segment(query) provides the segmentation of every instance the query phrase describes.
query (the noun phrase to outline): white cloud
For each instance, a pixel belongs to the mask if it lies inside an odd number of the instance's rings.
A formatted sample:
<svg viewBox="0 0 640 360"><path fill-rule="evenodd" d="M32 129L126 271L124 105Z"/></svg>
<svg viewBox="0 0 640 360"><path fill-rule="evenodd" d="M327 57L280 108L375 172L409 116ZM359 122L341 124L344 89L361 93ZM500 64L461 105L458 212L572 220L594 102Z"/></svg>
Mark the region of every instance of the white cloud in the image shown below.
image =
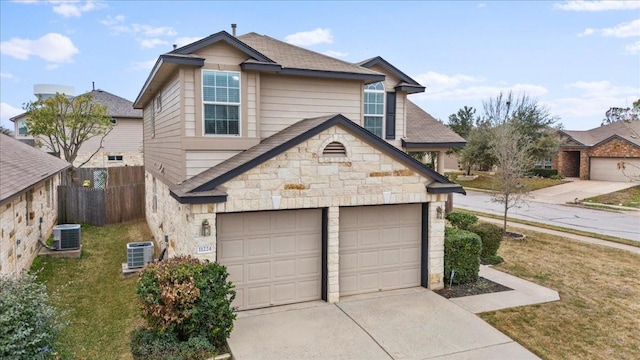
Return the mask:
<svg viewBox="0 0 640 360"><path fill-rule="evenodd" d="M317 28L313 30L304 32L300 32L288 35L285 37L285 41L293 45L300 46L310 46L318 44L326 43L330 44L333 43L333 37L330 29Z"/></svg>
<svg viewBox="0 0 640 360"><path fill-rule="evenodd" d="M13 123L9 120L10 118L23 113L25 111L19 108L16 108L6 103L2 102L0 105L0 118L2 126L9 129L13 130Z"/></svg>
<svg viewBox="0 0 640 360"><path fill-rule="evenodd" d="M180 37L175 40L174 45L175 43L177 47L181 47L192 43L202 39L204 37Z"/></svg>
<svg viewBox="0 0 640 360"><path fill-rule="evenodd" d="M632 106L632 102L640 98L640 88L628 86L620 86L613 84L609 81L604 80L602 81L590 81L592 82L580 81L566 85L567 88L578 90L578 94L568 97L551 100L545 103L550 106L552 112L562 118L570 118L583 119L583 121L591 121L604 119L606 110L612 107L628 107Z"/></svg>
<svg viewBox="0 0 640 360"><path fill-rule="evenodd" d="M413 78L421 84L427 86L428 90L434 92L438 92L457 87L459 85L465 83L479 82L483 79L476 77L462 74L448 75L431 71L426 73L417 75Z"/></svg>
<svg viewBox="0 0 640 360"><path fill-rule="evenodd" d="M637 0L627 1L613 1L609 0L603 1L588 1L578 0L576 1L567 1L563 3L556 3L552 6L556 9L568 11L587 11L591 12L613 10L631 10L640 8L640 4Z"/></svg>
<svg viewBox="0 0 640 360"><path fill-rule="evenodd" d="M583 33L579 34L579 36L591 35L597 32L601 35L607 37L611 36L614 37L622 38L640 36L640 19L637 19L630 22L624 23L619 24L611 28L596 29L590 28L585 29Z"/></svg>
<svg viewBox="0 0 640 360"><path fill-rule="evenodd" d="M170 44L167 41L155 38L151 39L143 39L139 40L139 42L142 48L148 49L153 48L160 45L166 45Z"/></svg>
<svg viewBox="0 0 640 360"><path fill-rule="evenodd" d="M10 73L0 72L0 78L12 79L14 77L13 74Z"/></svg>
<svg viewBox="0 0 640 360"><path fill-rule="evenodd" d="M332 50L327 50L324 52L324 56L325 55L336 58L342 58L348 56L348 53L341 52Z"/></svg>
<svg viewBox="0 0 640 360"><path fill-rule="evenodd" d="M117 26L124 23L125 19L125 15L120 14L113 17L109 16L108 15L106 19L100 21L103 25L110 26Z"/></svg>
<svg viewBox="0 0 640 360"><path fill-rule="evenodd" d="M52 4L54 4L53 9L54 12L65 17L81 17L82 13L91 11L102 7L102 4L98 3L94 1L87 1L83 3L80 1L51 1Z"/></svg>
<svg viewBox="0 0 640 360"><path fill-rule="evenodd" d="M145 36L173 36L178 33L171 27L159 26L161 27L155 27L150 25L140 24L132 24L131 27L131 31L135 33L139 33Z"/></svg>
<svg viewBox="0 0 640 360"><path fill-rule="evenodd" d="M72 57L79 52L69 37L56 33L49 33L35 40L16 38L6 41L0 42L0 53L8 55L23 60L27 60L31 56L37 56L48 62L54 62L59 63L68 62L72 62Z"/></svg>
<svg viewBox="0 0 640 360"><path fill-rule="evenodd" d="M130 67L130 70L137 71L142 71L140 70L148 71L152 69L155 64L157 60L156 59L152 59L147 61L133 62Z"/></svg>
<svg viewBox="0 0 640 360"><path fill-rule="evenodd" d="M636 41L635 43L629 44L625 46L625 51L629 54L635 55L636 54L640 53L640 41Z"/></svg>

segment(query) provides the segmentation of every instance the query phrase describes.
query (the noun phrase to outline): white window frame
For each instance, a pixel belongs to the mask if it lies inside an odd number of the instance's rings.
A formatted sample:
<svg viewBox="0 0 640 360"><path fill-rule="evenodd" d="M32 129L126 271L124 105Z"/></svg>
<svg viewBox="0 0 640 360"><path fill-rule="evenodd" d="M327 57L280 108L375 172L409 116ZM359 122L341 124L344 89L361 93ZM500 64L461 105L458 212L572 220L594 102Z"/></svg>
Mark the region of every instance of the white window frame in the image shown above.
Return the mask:
<svg viewBox="0 0 640 360"><path fill-rule="evenodd" d="M223 137L240 137L242 133L242 79L241 72L230 70L215 70L207 69L201 71L201 92L202 114L201 124L202 126L202 136ZM204 96L204 77L208 74L214 74L216 73L229 73L237 75L239 84L238 87L239 91L238 98L239 102L227 102L205 101ZM210 134L206 133L205 118L205 105L219 105L238 106L238 134Z"/></svg>
<svg viewBox="0 0 640 360"><path fill-rule="evenodd" d="M366 117L379 117L381 121L381 128L379 137L384 139L385 133L385 122L386 100L386 94L384 86L384 82L380 81L380 82L364 85L363 92L363 119L362 126L373 133L377 136L373 131L369 130L366 126ZM381 114L367 114L367 106L366 93L377 93L382 94L382 104L383 106ZM378 84L382 85L382 89L369 89L367 87Z"/></svg>
<svg viewBox="0 0 640 360"><path fill-rule="evenodd" d="M19 120L17 123L17 135L20 136L29 136L29 130L25 120ZM21 126L22 124L26 130L26 132L25 134L21 134L20 132Z"/></svg>
<svg viewBox="0 0 640 360"><path fill-rule="evenodd" d="M155 138L155 98L151 101L150 108L150 126L151 138Z"/></svg>
<svg viewBox="0 0 640 360"><path fill-rule="evenodd" d="M544 157L546 158L536 160L534 164L534 168L547 169L551 169L553 168L552 159L551 157Z"/></svg>
<svg viewBox="0 0 640 360"><path fill-rule="evenodd" d="M124 161L124 156L122 155L107 155L107 160L111 162L120 162Z"/></svg>

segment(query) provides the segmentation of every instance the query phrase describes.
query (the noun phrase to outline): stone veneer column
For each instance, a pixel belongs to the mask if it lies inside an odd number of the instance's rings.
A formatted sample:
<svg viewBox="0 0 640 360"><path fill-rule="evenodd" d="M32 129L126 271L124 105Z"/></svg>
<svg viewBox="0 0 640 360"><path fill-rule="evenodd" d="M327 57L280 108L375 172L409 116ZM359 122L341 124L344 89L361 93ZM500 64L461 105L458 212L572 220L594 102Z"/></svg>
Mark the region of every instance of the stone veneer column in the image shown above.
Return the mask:
<svg viewBox="0 0 640 360"><path fill-rule="evenodd" d="M327 241L328 245L327 254L327 275L328 279L327 300L330 304L339 301L339 206L333 206L328 208L328 225L327 234L328 238Z"/></svg>
<svg viewBox="0 0 640 360"><path fill-rule="evenodd" d="M445 225L444 212L444 202L440 200L444 195L438 195L438 201L433 201L428 204L428 215L429 219L428 230L428 264L427 262L429 276L428 283L428 288L432 290L442 289L444 286L444 229ZM436 211L439 206L442 210L442 219L438 219Z"/></svg>

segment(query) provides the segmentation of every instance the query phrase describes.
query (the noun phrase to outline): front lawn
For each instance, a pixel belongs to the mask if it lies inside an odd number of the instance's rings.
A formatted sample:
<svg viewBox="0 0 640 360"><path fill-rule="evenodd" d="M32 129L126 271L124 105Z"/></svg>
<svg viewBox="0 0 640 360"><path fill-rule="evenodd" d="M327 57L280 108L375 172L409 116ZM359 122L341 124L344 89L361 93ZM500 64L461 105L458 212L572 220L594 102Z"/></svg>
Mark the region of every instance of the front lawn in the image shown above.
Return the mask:
<svg viewBox="0 0 640 360"><path fill-rule="evenodd" d="M489 173L479 172L472 173L479 176L475 180L465 181L456 179L461 174L457 173L446 173L452 180L466 188L471 188L489 190L497 190L497 175L490 175ZM530 191L532 191L565 183L561 180L535 177L533 178L522 178L522 184Z"/></svg>
<svg viewBox="0 0 640 360"><path fill-rule="evenodd" d="M60 358L65 359L132 359L130 351L130 331L144 323L139 315L136 291L136 277L123 280L121 276L121 263L126 262L126 243L152 239L146 223L144 221L132 223L102 227L82 226L82 257L78 259L58 259L43 257L37 257L30 271L38 273L38 280L44 282L50 292L60 294L54 302L57 306L68 311L67 317L70 323L64 330L59 340Z"/></svg>
<svg viewBox="0 0 640 360"><path fill-rule="evenodd" d="M561 301L533 306L527 306L480 314L483 319L541 357L551 359L640 359L640 308L639 304L640 294L640 256L626 251L582 243L551 235L524 231L530 239L525 242L503 241L499 253L505 260L497 269L559 291Z"/></svg>
<svg viewBox="0 0 640 360"><path fill-rule="evenodd" d="M611 193L589 198L582 200L585 202L591 202L612 205L618 205L630 207L640 208L640 185L629 188Z"/></svg>

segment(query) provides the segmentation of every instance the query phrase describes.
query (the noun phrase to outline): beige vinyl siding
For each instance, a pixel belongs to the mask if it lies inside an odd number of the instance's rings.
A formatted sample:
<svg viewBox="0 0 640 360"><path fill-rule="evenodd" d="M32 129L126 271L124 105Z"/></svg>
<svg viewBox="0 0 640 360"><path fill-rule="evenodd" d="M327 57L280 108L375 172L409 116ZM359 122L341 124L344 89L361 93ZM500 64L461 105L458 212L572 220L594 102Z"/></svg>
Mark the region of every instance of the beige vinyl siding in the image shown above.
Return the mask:
<svg viewBox="0 0 640 360"><path fill-rule="evenodd" d="M195 75L196 71L192 68L186 68L181 70L183 77L183 90L184 101L183 106L184 110L185 136L196 136L196 105L200 101L196 101L195 88Z"/></svg>
<svg viewBox="0 0 640 360"><path fill-rule="evenodd" d="M232 65L237 66L247 60L248 56L230 45L223 42L219 42L193 53L193 56L205 58L205 68L215 69L217 68L208 66L209 65ZM216 69L220 70L224 69Z"/></svg>
<svg viewBox="0 0 640 360"><path fill-rule="evenodd" d="M303 119L339 113L360 124L362 115L362 96L363 86L362 82L342 80L301 77L269 75L262 74L260 78L260 101L259 105L260 121L260 138L266 138Z"/></svg>
<svg viewBox="0 0 640 360"><path fill-rule="evenodd" d="M206 170L239 153L241 151L186 151L186 175L187 179L192 177Z"/></svg>
<svg viewBox="0 0 640 360"><path fill-rule="evenodd" d="M102 152L108 153L111 152L136 152L142 150L142 138L143 134L142 123L142 119L128 118L122 118L114 117L118 122L114 125L110 133L104 138ZM86 141L78 151L84 153L93 152L100 148L100 144L101 136L96 136Z"/></svg>
<svg viewBox="0 0 640 360"><path fill-rule="evenodd" d="M154 101L150 101L145 107L144 112L145 160L145 166L147 170L153 172L161 180L170 184L175 184L184 180L184 167L181 148L181 139L182 131L181 120L180 77L178 73L175 74L162 90L162 110L155 113L155 136L151 138L151 128L150 124L151 110L151 106L154 106Z"/></svg>

